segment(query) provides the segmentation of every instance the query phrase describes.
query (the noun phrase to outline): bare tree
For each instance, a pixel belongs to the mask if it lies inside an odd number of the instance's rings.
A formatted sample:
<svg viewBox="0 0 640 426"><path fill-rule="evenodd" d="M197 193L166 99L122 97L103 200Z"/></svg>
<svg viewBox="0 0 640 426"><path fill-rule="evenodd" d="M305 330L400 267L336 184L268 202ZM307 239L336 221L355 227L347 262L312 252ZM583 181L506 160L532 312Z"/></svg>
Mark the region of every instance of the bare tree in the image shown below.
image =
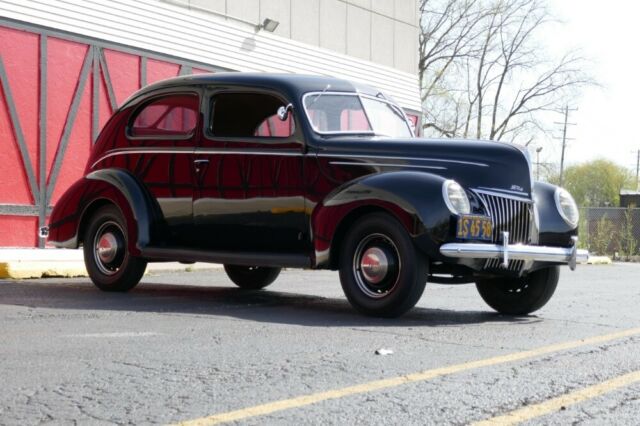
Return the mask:
<svg viewBox="0 0 640 426"><path fill-rule="evenodd" d="M443 135L451 137L456 135L460 121L460 93L451 90L451 77L461 71L460 62L474 56L477 48L475 40L480 30L479 25L482 21L484 14L479 6L479 0L421 0L422 24L419 45L420 58L418 66L419 72L419 80L422 85L422 104L429 103L433 108L425 108L425 128L431 128Z"/></svg>
<svg viewBox="0 0 640 426"><path fill-rule="evenodd" d="M545 0L421 0L422 20L420 47L419 77L423 87L422 98L425 115L424 127L427 132L448 137L470 137L506 140L532 140L534 135L544 130L540 123L541 115L565 102L575 88L592 82L583 71L584 59L570 52L559 58L548 57L538 41L538 36L552 20Z"/></svg>

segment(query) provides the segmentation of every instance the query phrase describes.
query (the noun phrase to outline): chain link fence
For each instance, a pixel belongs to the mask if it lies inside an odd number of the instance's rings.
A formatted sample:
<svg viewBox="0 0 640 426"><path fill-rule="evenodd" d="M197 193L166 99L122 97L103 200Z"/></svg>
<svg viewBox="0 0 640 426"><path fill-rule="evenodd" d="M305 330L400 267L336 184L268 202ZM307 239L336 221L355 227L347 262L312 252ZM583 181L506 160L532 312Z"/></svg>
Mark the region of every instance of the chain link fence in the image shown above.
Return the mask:
<svg viewBox="0 0 640 426"><path fill-rule="evenodd" d="M579 246L588 249L592 255L604 255L623 260L640 260L640 208L606 207L586 207L580 209L579 239Z"/></svg>

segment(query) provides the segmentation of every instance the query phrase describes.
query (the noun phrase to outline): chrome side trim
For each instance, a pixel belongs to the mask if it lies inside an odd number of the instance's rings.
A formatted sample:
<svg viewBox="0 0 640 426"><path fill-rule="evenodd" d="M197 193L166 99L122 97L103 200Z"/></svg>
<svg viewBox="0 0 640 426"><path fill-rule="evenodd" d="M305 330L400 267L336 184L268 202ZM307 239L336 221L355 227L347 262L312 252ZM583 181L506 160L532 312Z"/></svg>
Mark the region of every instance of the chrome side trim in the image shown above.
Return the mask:
<svg viewBox="0 0 640 426"><path fill-rule="evenodd" d="M270 150L231 150L219 149L197 148L194 152L195 155L211 154L230 155L252 155L273 156L277 156L296 157L303 156L305 155L301 152L290 150L280 150L276 149Z"/></svg>
<svg viewBox="0 0 640 426"><path fill-rule="evenodd" d="M232 150L212 148L124 148L110 151L109 151L92 164L92 169L99 163L110 157L118 155L137 154L181 154L204 155L208 154L231 155L255 155L296 157L306 155L301 152L290 150L237 150L239 149ZM488 164L483 163L435 158L424 158L372 155L352 155L330 154L317 154L318 157L329 158L368 159L404 160L419 161L426 161L447 163L473 165L481 167L488 167ZM415 165L408 165L392 164L397 166L439 169L443 170L447 167ZM497 193L493 195L506 196L503 194Z"/></svg>
<svg viewBox="0 0 640 426"><path fill-rule="evenodd" d="M108 158L119 155L138 154L194 154L194 148L163 148L165 149L157 148L122 148L108 151L91 165L91 170L98 164Z"/></svg>
<svg viewBox="0 0 640 426"><path fill-rule="evenodd" d="M412 165L406 164L384 163L368 163L364 162L362 163L356 162L352 162L332 161L328 164L335 165L343 165L366 166L385 166L390 167L413 168L429 169L440 170L446 170L446 167L438 166L434 166Z"/></svg>
<svg viewBox="0 0 640 426"><path fill-rule="evenodd" d="M368 158L378 159L397 160L426 161L460 164L473 165L481 167L489 167L487 163L472 162L460 160L455 160L435 158L406 157L394 156L370 155L361 155L339 154L328 154L320 153L316 155L319 157L359 159Z"/></svg>
<svg viewBox="0 0 640 426"><path fill-rule="evenodd" d="M303 153L289 150L227 150L223 149L193 148L123 148L121 149L109 151L92 164L91 169L101 162L110 157L119 155L138 154L180 154L203 155L215 154L224 155L257 155L270 156L293 157L303 156Z"/></svg>
<svg viewBox="0 0 640 426"><path fill-rule="evenodd" d="M506 259L532 261L539 261L561 263L569 264L569 266L575 268L574 262L587 262L589 255L588 250L578 249L574 246L569 248L557 247L524 245L518 244L513 245L507 244L503 245L476 243L447 243L440 246L440 253L446 257L474 259Z"/></svg>

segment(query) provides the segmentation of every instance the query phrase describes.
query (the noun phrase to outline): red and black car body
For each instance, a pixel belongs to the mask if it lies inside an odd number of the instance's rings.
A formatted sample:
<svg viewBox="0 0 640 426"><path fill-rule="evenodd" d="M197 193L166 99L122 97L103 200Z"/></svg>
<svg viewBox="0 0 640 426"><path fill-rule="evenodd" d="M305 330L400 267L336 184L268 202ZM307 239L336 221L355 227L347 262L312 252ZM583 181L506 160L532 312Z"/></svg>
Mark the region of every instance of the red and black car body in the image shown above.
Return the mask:
<svg viewBox="0 0 640 426"><path fill-rule="evenodd" d="M587 253L576 249L577 221L570 196L555 186L533 181L527 151L513 144L489 141L415 139L410 129L400 138L376 133L369 124L382 107L405 119L400 109L374 88L328 77L292 75L225 73L175 78L151 85L137 92L118 109L104 127L92 151L83 177L68 189L52 211L47 240L58 247L75 248L84 244L88 268L94 282L100 280L90 264L107 265L104 289L124 290L132 286L109 285L125 266L102 261L119 257L150 261L217 262L237 268L272 270L283 267L340 270L344 288L345 273L375 301L370 303L346 292L351 302L364 313L393 316L408 310L415 302L393 301L375 305L402 285L402 268L418 270L420 280L444 283L492 283L493 288L523 282L544 272L543 281L554 281L556 266L585 258ZM347 241L355 227L366 221L373 222L368 233L376 236L356 254ZM108 206L121 216L111 221L122 231L97 235L96 214ZM402 229L416 252L404 260L402 241L396 241L388 227ZM367 280L386 267L387 284ZM533 309L511 310L488 303L503 312L524 313ZM363 112L352 106L358 103L375 105ZM319 105L342 105L335 114ZM384 217L379 232L375 232L375 218ZM458 212L452 201L466 207ZM387 262L376 270L375 262Z"/></svg>

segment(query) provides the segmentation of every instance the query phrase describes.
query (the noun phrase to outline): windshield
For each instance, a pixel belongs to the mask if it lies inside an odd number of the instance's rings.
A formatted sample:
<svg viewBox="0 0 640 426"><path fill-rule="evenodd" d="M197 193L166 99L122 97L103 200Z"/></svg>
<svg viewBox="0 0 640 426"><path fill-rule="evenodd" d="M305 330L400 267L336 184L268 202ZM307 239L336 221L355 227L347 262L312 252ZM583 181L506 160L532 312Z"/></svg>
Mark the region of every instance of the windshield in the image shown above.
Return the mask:
<svg viewBox="0 0 640 426"><path fill-rule="evenodd" d="M354 93L339 93L316 92L306 94L303 99L304 107L308 118L315 131L322 134L368 134L402 138L413 137L408 122L399 107L385 100Z"/></svg>

